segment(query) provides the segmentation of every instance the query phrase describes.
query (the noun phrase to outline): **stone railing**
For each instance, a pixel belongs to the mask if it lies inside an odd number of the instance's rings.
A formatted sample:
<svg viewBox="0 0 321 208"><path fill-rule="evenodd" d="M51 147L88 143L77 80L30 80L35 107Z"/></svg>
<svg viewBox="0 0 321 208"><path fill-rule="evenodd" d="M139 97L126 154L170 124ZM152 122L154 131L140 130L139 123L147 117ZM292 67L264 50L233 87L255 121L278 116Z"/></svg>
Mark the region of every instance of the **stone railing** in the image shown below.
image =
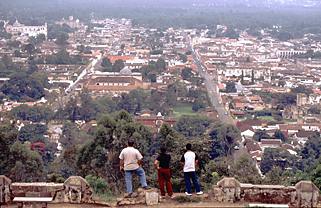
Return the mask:
<svg viewBox="0 0 321 208"><path fill-rule="evenodd" d="M217 183L218 184L213 186L211 194L211 199L216 201L223 202L230 202L232 203L241 201L246 202L274 204L286 204L290 207L317 207L319 195L319 189L310 181L304 181L298 182L295 186L291 186L269 185L265 185L243 184L234 178L224 178Z"/></svg>
<svg viewBox="0 0 321 208"><path fill-rule="evenodd" d="M290 207L317 207L319 196L319 189L310 181L302 181L293 186L267 185L243 184L234 178L224 178L213 186L207 200L218 202L226 202L233 203L237 202L252 203L277 204L286 204ZM72 176L63 183L14 183L7 177L0 175L0 204L11 204L14 197L52 197L54 203L96 203L92 197L93 192L90 186L84 178L77 176ZM146 191L142 189L138 189L137 193L137 197L131 199L121 198L117 199L117 205L122 206L143 204L150 205L156 205L159 201L158 189L153 189Z"/></svg>
<svg viewBox="0 0 321 208"><path fill-rule="evenodd" d="M14 183L8 178L6 176L0 175L0 204L4 204L11 203L14 197L24 197L28 196L37 197L53 197L53 202L58 203L93 203L92 194L93 192L90 186L85 179L79 176L72 176L67 179L64 183L46 183L42 182L30 183Z"/></svg>

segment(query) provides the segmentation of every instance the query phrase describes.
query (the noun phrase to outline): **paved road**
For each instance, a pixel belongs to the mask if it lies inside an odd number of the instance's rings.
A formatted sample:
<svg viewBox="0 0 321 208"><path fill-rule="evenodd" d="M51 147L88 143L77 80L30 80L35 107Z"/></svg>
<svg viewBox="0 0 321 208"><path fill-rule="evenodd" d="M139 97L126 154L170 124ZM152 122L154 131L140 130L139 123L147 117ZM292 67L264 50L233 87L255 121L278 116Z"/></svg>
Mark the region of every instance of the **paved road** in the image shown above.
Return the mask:
<svg viewBox="0 0 321 208"><path fill-rule="evenodd" d="M67 94L71 94L75 88L76 88L78 84L87 74L92 73L93 73L96 67L99 66L99 62L100 64L103 57L102 54L100 54L89 63L86 68L82 71L78 77L75 82L72 83L66 88L65 93Z"/></svg>
<svg viewBox="0 0 321 208"><path fill-rule="evenodd" d="M202 63L199 55L192 45L191 40L190 42L190 46L193 56L194 62L196 65L198 69L199 74L203 77L205 81L205 85L207 89L209 98L213 106L216 110L218 114L220 120L225 123L234 124L234 121L229 114L229 112L225 110L224 106L223 106L221 98L218 92L218 86L217 75L212 75L208 74L206 68Z"/></svg>

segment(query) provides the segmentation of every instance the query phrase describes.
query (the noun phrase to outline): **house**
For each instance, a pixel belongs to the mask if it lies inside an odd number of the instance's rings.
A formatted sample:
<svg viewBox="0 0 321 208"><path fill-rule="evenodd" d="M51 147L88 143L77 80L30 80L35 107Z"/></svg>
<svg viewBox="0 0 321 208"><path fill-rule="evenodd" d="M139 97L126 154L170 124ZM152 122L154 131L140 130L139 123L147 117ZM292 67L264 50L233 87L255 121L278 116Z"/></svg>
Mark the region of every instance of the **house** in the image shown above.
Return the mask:
<svg viewBox="0 0 321 208"><path fill-rule="evenodd" d="M304 145L308 140L310 136L314 135L317 132L313 131L309 131L301 130L299 131L293 135L293 139L295 139L300 145Z"/></svg>
<svg viewBox="0 0 321 208"><path fill-rule="evenodd" d="M163 124L166 124L170 126L171 127L173 127L176 122L177 121L173 118L169 117L167 118L164 116L159 112L156 116L154 116L148 113L143 114L139 116L135 117L135 121L144 125L151 128L154 133L159 132L160 129Z"/></svg>
<svg viewBox="0 0 321 208"><path fill-rule="evenodd" d="M12 25L6 24L5 25L6 32L7 32L13 35L24 35L36 37L41 34L45 35L47 38L47 31L48 31L46 22L45 25L37 26L27 26L18 22L18 20L16 20Z"/></svg>
<svg viewBox="0 0 321 208"><path fill-rule="evenodd" d="M254 130L247 129L246 131L241 132L241 136L247 138L253 138L254 134L255 134Z"/></svg>
<svg viewBox="0 0 321 208"><path fill-rule="evenodd" d="M260 147L264 150L266 148L280 148L282 144L282 141L279 139L262 139L260 143Z"/></svg>
<svg viewBox="0 0 321 208"><path fill-rule="evenodd" d="M252 159L254 159L258 162L260 162L263 154L262 150L259 144L251 139L245 139L245 147L250 155Z"/></svg>
<svg viewBox="0 0 321 208"><path fill-rule="evenodd" d="M132 90L141 88L142 89L147 89L150 87L150 83L147 83L142 80L142 75L139 73L131 73L131 71L130 70L125 68L118 73L110 73L106 72L106 73L97 72L90 77L87 81L84 86L84 88L94 93L109 93L113 94L122 93L127 93L131 91Z"/></svg>

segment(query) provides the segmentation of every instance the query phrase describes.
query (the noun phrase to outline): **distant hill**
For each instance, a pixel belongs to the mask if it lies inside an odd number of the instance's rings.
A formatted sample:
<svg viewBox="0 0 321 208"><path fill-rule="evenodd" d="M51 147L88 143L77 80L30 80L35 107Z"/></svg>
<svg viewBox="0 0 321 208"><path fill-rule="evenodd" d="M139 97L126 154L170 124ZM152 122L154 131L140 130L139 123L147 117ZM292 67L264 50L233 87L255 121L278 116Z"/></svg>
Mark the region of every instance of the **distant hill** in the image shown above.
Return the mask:
<svg viewBox="0 0 321 208"><path fill-rule="evenodd" d="M86 5L88 6L101 5L117 7L178 7L182 8L191 7L252 7L271 8L288 7L321 7L321 2L318 0L174 0L176 1L170 0L27 0L29 1L21 0L11 0L11 1L0 3L0 5L5 3L6 5L13 6L29 6L36 5L59 6L82 6Z"/></svg>

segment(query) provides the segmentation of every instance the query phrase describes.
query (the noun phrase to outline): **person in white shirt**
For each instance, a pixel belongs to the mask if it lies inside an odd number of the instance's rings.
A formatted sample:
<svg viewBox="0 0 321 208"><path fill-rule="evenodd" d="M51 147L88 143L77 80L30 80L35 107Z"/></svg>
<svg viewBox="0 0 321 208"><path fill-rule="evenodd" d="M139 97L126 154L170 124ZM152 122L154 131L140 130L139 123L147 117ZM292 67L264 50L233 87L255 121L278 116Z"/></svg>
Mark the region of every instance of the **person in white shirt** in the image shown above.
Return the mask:
<svg viewBox="0 0 321 208"><path fill-rule="evenodd" d="M192 150L192 146L189 142L186 146L186 151L184 155L182 156L181 161L184 165L183 172L184 170L184 176L186 188L186 192L184 193L188 196L190 196L192 195L191 188L191 178L196 192L196 194L199 195L203 194L202 190L201 192L200 184L199 184L195 169L198 162L198 157Z"/></svg>
<svg viewBox="0 0 321 208"><path fill-rule="evenodd" d="M131 196L133 192L132 183L132 174L134 173L139 176L141 186L145 189L149 189L148 188L144 169L141 166L143 157L139 151L133 147L134 143L134 141L129 139L128 143L128 147L124 148L121 152L119 156L120 162L120 170L125 172L125 179L127 196L129 197Z"/></svg>

